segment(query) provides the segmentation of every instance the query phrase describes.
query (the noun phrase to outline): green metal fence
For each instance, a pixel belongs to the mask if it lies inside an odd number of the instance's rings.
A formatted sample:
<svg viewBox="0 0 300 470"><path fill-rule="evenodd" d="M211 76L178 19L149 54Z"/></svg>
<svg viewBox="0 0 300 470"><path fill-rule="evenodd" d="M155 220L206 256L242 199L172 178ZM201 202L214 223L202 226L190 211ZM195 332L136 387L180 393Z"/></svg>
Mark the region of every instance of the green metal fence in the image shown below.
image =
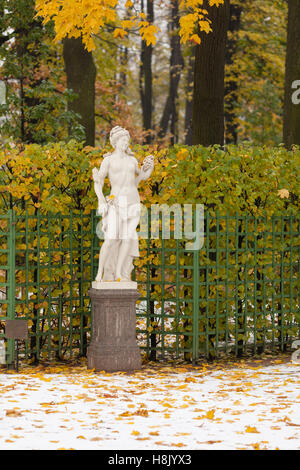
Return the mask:
<svg viewBox="0 0 300 470"><path fill-rule="evenodd" d="M29 339L23 342L23 352L26 358L37 360L41 358L68 358L78 354L85 355L90 327L90 309L88 291L92 277L91 254L91 215L78 214L74 215L49 214L45 215L40 213L17 215L11 211L9 217L3 218L7 223L1 233L7 240L3 253L7 258L7 266L0 266L8 270L2 270L2 291L1 307L7 318L22 318L28 320L29 330ZM6 357L9 364L12 360L12 353ZM10 351L13 346L10 341ZM6 325L3 321L2 328Z"/></svg>
<svg viewBox="0 0 300 470"><path fill-rule="evenodd" d="M144 344L147 352L154 359L159 356L165 358L171 353L177 357L184 353L186 358L196 360L200 355L212 358L220 355L234 353L237 357L246 352L260 354L267 348L284 350L292 339L299 336L300 314L300 237L299 218L291 215L256 218L248 215L222 216L218 214L212 216L207 212L205 216L205 235L204 246L198 251L189 252L183 248L184 244L178 240L160 240L155 243L148 239L148 252L156 255L153 263L148 264L141 284L147 287L144 298L147 302L147 307L141 314L141 318L146 318L148 331L143 331L146 336Z"/></svg>
<svg viewBox="0 0 300 470"><path fill-rule="evenodd" d="M200 357L214 357L231 354L239 356L245 353L260 354L266 349L284 350L291 341L300 335L300 216L284 215L257 218L249 215L210 215L207 211L204 222L205 236L201 250L187 251L184 240L174 240L172 231L170 240L148 238L140 241L141 258L136 261L134 273L141 295L137 310L137 333L138 343L148 358L153 360L179 358L196 361ZM45 214L17 214L11 211L0 217L0 291L0 338L4 338L5 319L26 318L29 325L29 338L21 343L22 354L29 359L67 359L85 354L90 338L91 324L91 310L88 291L96 274L100 242L96 234L99 220L95 213ZM14 341L7 340L7 363L12 364L14 357ZM150 235L150 218L148 231Z"/></svg>
<svg viewBox="0 0 300 470"><path fill-rule="evenodd" d="M11 320L15 318L15 249L16 245L15 232L15 218L14 213L11 209L6 215L0 215L0 278L0 325L8 319ZM9 365L14 361L14 341L10 339L7 340L6 353L6 360ZM0 331L0 340L3 340L4 336L3 327Z"/></svg>

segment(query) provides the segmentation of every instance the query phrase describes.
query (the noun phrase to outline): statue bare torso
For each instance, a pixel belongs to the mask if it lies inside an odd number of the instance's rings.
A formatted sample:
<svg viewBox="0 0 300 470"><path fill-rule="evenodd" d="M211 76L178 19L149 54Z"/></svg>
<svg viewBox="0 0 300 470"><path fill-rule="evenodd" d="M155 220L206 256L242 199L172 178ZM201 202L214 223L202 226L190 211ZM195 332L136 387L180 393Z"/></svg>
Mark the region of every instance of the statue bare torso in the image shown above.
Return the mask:
<svg viewBox="0 0 300 470"><path fill-rule="evenodd" d="M120 156L114 152L110 156L106 158L107 162L106 166L108 167L107 171L111 186L111 195L122 199L127 202L127 205L139 203L140 199L136 182L136 177L139 172L138 164L137 160L133 157L125 155L126 156Z"/></svg>

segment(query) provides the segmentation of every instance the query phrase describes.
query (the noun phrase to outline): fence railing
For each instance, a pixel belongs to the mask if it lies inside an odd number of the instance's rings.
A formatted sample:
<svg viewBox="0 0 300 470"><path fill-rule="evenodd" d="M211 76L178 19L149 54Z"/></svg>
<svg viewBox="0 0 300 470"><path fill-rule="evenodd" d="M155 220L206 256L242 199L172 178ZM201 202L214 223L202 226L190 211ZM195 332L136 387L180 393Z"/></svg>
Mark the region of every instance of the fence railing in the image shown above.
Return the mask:
<svg viewBox="0 0 300 470"><path fill-rule="evenodd" d="M196 361L200 356L211 358L222 355L234 354L240 356L245 353L261 354L266 348L283 351L291 341L300 335L300 216L282 215L258 218L248 215L211 215L206 211L204 223L204 246L198 250L187 250L184 240L174 239L172 229L170 239L140 239L140 258L136 260L134 273L141 295L137 310L137 342L150 360L180 358ZM0 338L4 338L5 319L23 318L28 320L29 338L21 343L21 351L27 359L66 359L86 354L91 328L91 310L88 290L96 274L100 242L96 234L96 228L99 221L94 212L90 214L71 212L67 215L57 214L28 213L18 214L12 211L0 217ZM7 340L6 355L7 364L12 364L14 357L14 340Z"/></svg>

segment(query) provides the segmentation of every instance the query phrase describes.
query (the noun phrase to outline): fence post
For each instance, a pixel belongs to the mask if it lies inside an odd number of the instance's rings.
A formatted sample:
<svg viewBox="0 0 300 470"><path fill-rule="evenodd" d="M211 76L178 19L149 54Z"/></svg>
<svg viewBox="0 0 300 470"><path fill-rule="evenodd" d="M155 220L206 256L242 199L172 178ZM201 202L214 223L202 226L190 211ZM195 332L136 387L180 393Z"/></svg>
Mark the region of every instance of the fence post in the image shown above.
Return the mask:
<svg viewBox="0 0 300 470"><path fill-rule="evenodd" d="M95 278L94 277L94 262L95 248L94 244L95 240L95 212L93 209L91 212L91 249L90 253L91 259L90 271L91 275L91 281L90 285L91 285ZM90 316L90 342L91 342L93 335L93 326L92 311L92 307L91 300L89 304Z"/></svg>
<svg viewBox="0 0 300 470"><path fill-rule="evenodd" d="M94 258L95 248L94 244L95 238L95 213L93 209L91 212L91 282L94 281Z"/></svg>
<svg viewBox="0 0 300 470"><path fill-rule="evenodd" d="M192 360L193 364L198 361L199 357L199 249L195 249L193 252L193 327L192 356ZM196 227L196 210L194 213L194 227Z"/></svg>
<svg viewBox="0 0 300 470"><path fill-rule="evenodd" d="M8 248L8 281L7 304L7 318L11 320L15 319L15 257L16 249L15 245L16 241L16 227L15 214L13 209L10 209L8 215L9 215ZM14 339L7 339L7 365L10 366L14 364L14 355L15 343Z"/></svg>

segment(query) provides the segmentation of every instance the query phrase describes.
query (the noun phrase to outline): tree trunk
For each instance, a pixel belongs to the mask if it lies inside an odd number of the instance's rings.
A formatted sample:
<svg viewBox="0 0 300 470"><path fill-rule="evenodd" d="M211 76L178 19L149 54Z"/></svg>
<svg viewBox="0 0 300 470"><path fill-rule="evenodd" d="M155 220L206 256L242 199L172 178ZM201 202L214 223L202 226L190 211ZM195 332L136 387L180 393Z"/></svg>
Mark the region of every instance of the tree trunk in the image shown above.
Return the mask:
<svg viewBox="0 0 300 470"><path fill-rule="evenodd" d="M82 42L81 38L66 38L63 42L63 52L65 67L67 78L67 88L73 91L76 95L75 99L69 102L68 106L69 110L80 114L80 123L83 127L85 131L85 145L95 146L95 90L96 68L93 59L92 53L86 50Z"/></svg>
<svg viewBox="0 0 300 470"><path fill-rule="evenodd" d="M237 100L237 92L238 88L237 83L237 77L233 75L231 70L231 79L229 79L225 85L225 136L227 144L232 143L237 145L238 133L238 127L235 118L235 104ZM226 66L230 66L233 64L234 58L237 48L237 34L240 28L242 8L240 5L235 4L231 4L230 7L229 35L227 39L225 58Z"/></svg>
<svg viewBox="0 0 300 470"><path fill-rule="evenodd" d="M120 74L120 91L125 91L127 84L127 80L128 60L128 48L126 47L121 49L120 59L120 63L122 67Z"/></svg>
<svg viewBox="0 0 300 470"><path fill-rule="evenodd" d="M192 123L192 141L193 145L200 144L206 146L214 144L224 145L224 76L225 54L226 39L229 20L230 0L225 0L223 5L210 7L208 0L204 0L204 6L209 13L209 17L212 21L212 27L213 31L208 34L201 32L201 44L195 47L194 91Z"/></svg>
<svg viewBox="0 0 300 470"><path fill-rule="evenodd" d="M142 40L141 49L140 83L140 92L142 108L143 124L144 130L148 131L152 131L152 114L153 110L152 103L153 88L152 71L152 59L153 47L151 44L147 46L146 42ZM153 0L147 0L147 20L150 24L154 22L154 9ZM146 138L146 143L151 143L151 132L149 132ZM144 1L142 0L141 5L142 12L144 10Z"/></svg>
<svg viewBox="0 0 300 470"><path fill-rule="evenodd" d="M192 47L188 59L186 85L186 91L185 114L185 120L184 124L185 134L185 145L192 145L192 124L193 102L193 94L194 72L195 48L196 47Z"/></svg>
<svg viewBox="0 0 300 470"><path fill-rule="evenodd" d="M288 23L287 40L286 61L285 84L284 113L283 140L285 145L288 149L294 144L300 145L300 56L299 52L300 36L300 0L288 0Z"/></svg>
<svg viewBox="0 0 300 470"><path fill-rule="evenodd" d="M2 19L0 22L0 46L1 46L8 40L9 36L7 33L5 25L5 22L3 21L4 17L4 11L5 13L4 5L3 1L0 1L0 18Z"/></svg>
<svg viewBox="0 0 300 470"><path fill-rule="evenodd" d="M171 39L170 43L171 47L170 66L170 79L169 92L160 124L160 129L159 136L164 137L168 130L169 125L170 123L171 141L171 145L174 145L178 140L178 112L177 107L178 93L178 89L182 68L183 70L184 63L181 51L180 38L178 33L179 29L179 4L178 0L174 0L171 5L171 20L170 29Z"/></svg>

